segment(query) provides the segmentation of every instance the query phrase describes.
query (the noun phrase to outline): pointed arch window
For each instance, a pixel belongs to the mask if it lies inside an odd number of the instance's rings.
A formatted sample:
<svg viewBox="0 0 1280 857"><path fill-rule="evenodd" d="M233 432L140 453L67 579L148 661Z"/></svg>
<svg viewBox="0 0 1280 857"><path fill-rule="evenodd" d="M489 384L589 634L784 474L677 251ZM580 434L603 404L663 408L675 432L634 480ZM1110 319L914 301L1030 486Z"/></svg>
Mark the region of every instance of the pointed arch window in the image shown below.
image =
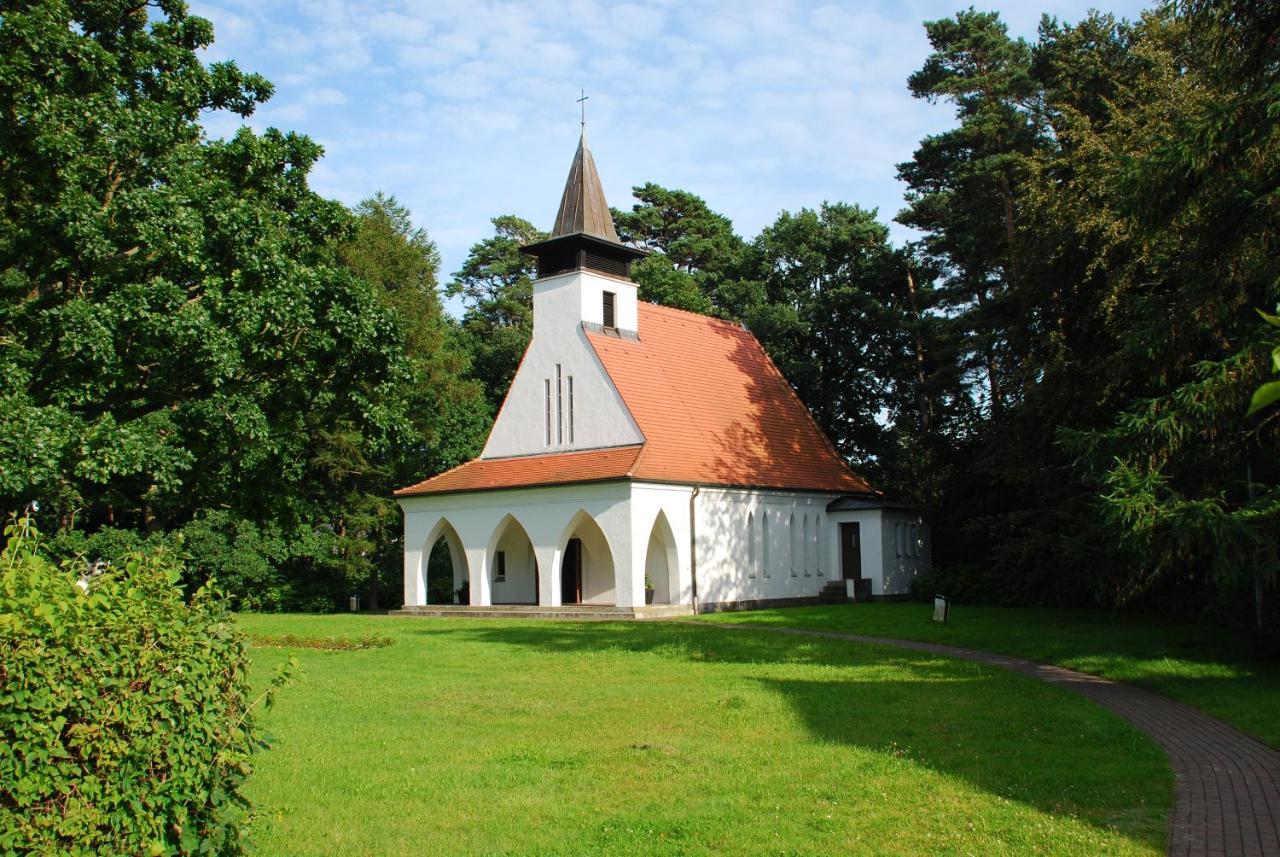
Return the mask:
<svg viewBox="0 0 1280 857"><path fill-rule="evenodd" d="M762 509L762 520L761 524L762 534L762 575L765 579L770 577L770 549L769 528L768 524L769 516L766 509Z"/></svg>
<svg viewBox="0 0 1280 857"><path fill-rule="evenodd" d="M788 546L790 573L792 577L798 576L796 565L797 543L797 535L795 517L793 512L789 518L788 531Z"/></svg>
<svg viewBox="0 0 1280 857"><path fill-rule="evenodd" d="M803 518L802 538L803 538L802 552L803 558L803 567L804 577L812 576L811 567L811 551L809 517L806 513Z"/></svg>
<svg viewBox="0 0 1280 857"><path fill-rule="evenodd" d="M748 576L752 578L756 577L757 572L756 561L754 513L748 512L746 535L748 544Z"/></svg>
<svg viewBox="0 0 1280 857"><path fill-rule="evenodd" d="M818 576L824 576L823 565L822 523L823 519L820 512L815 518L815 536L814 540L815 562L815 571Z"/></svg>

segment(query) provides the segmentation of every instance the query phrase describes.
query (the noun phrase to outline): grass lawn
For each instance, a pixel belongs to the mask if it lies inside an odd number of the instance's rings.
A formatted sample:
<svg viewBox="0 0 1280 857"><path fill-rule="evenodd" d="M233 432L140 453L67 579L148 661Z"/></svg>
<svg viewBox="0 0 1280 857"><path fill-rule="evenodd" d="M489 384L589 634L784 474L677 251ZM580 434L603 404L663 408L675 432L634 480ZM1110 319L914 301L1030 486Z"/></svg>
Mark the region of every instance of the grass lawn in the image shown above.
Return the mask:
<svg viewBox="0 0 1280 857"><path fill-rule="evenodd" d="M1198 625L1177 624L1155 618L1113 615L1104 612L1021 608L952 606L947 624L931 622L932 605L899 602L805 607L738 613L711 614L700 618L714 622L777 625L935 642L1019 656L1148 687L1199 708L1280 749L1280 664L1259 662L1249 658L1249 643L1228 630Z"/></svg>
<svg viewBox="0 0 1280 857"><path fill-rule="evenodd" d="M1161 854L1173 777L1158 748L1122 721L1073 694L998 669L889 648L684 625L395 618L247 615L240 622L262 644L253 651L260 682L289 651L299 654L304 675L261 720L276 742L258 760L247 791L258 809L253 832L263 854L565 854ZM361 638L387 638L389 645L342 652L300 647L310 637Z"/></svg>

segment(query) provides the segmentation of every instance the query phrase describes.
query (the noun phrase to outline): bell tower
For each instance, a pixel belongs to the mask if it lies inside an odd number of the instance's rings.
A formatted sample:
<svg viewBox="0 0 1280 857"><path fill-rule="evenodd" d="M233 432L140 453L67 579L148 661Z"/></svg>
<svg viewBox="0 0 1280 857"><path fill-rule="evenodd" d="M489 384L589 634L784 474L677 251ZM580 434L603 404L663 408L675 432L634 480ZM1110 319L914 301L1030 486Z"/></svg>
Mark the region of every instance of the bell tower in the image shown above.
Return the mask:
<svg viewBox="0 0 1280 857"><path fill-rule="evenodd" d="M567 322L634 334L637 327L636 285L630 278L631 263L647 254L619 242L594 159L586 142L584 129L569 172L550 239L521 248L522 252L536 257L538 265L538 278L534 284L534 330ZM576 312L566 314L567 307L576 307ZM568 301L565 290L575 293ZM547 300L552 292L557 293L556 299Z"/></svg>
<svg viewBox="0 0 1280 857"><path fill-rule="evenodd" d="M481 455L484 459L571 452L640 444L643 436L588 338L594 331L622 339L639 340L637 285L629 277L631 262L647 254L620 243L584 133L576 151L550 238L520 249L538 260L538 276L533 285L533 334Z"/></svg>

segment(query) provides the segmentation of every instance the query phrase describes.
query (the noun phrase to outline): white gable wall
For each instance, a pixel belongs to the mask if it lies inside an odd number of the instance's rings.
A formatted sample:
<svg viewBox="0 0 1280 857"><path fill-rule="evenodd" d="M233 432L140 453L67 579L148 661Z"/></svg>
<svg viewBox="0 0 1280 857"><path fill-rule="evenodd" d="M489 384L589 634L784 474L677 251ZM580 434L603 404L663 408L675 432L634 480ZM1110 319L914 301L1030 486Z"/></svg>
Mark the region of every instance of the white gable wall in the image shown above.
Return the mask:
<svg viewBox="0 0 1280 857"><path fill-rule="evenodd" d="M617 293L617 324L636 329L635 285L582 271L573 271L534 282L534 327L532 339L494 425L481 457L488 458L583 450L643 443L643 437L582 329L582 321L599 325L602 312L602 292L608 290ZM546 385L549 380L551 395L551 444L546 443ZM573 430L570 442L568 378L573 377ZM556 365L560 365L560 389L557 397Z"/></svg>

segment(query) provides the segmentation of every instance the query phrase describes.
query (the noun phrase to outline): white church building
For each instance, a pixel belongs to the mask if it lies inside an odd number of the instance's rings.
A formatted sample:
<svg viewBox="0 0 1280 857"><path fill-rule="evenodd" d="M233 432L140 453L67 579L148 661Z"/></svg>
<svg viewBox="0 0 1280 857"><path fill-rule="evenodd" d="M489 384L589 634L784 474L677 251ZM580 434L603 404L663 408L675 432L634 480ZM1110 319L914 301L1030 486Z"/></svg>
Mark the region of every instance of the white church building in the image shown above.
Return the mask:
<svg viewBox="0 0 1280 857"><path fill-rule="evenodd" d="M502 612L637 617L816 602L820 598L904 595L913 577L930 566L929 540L924 522L913 508L888 501L848 467L750 331L735 323L639 301L629 266L644 253L619 242L592 156L583 139L577 149L550 239L522 249L538 259L538 278L533 285L533 334L480 457L395 493L404 514L404 613ZM428 558L441 539L448 547L453 577L452 595L442 604L428 604Z"/></svg>

